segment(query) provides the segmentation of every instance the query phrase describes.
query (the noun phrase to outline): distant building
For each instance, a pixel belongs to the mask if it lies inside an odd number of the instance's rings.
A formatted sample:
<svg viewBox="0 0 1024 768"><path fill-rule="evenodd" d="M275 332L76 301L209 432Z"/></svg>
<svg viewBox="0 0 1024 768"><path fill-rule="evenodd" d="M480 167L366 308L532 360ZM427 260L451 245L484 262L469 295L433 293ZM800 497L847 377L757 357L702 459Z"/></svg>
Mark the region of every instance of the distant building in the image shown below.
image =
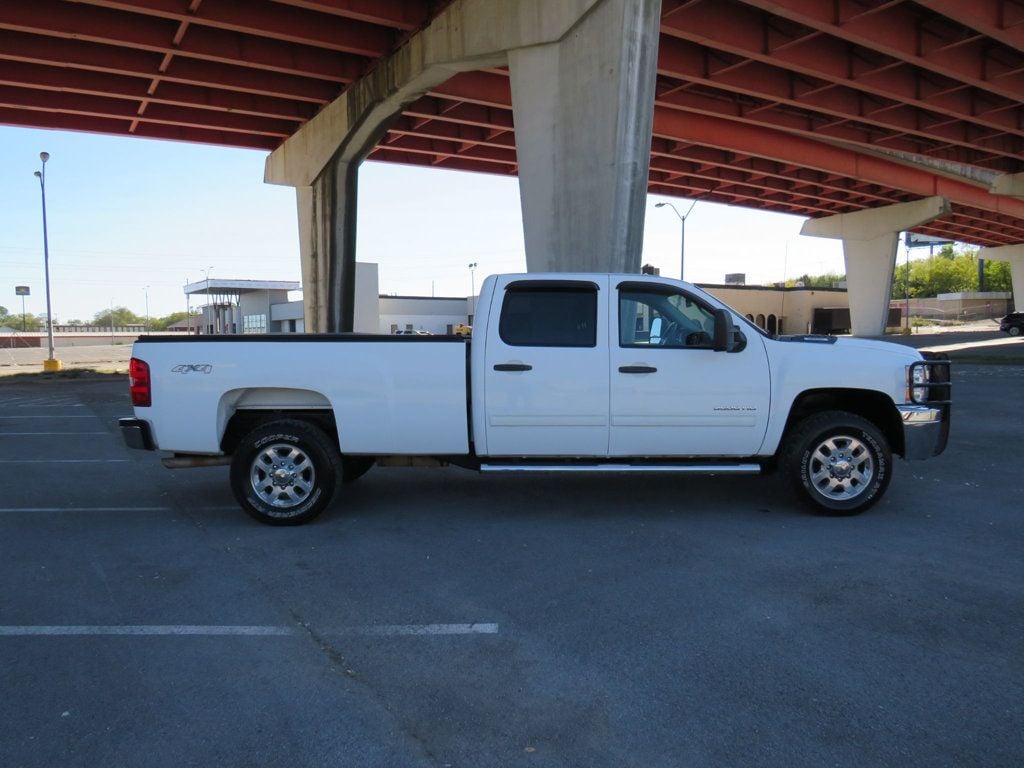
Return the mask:
<svg viewBox="0 0 1024 768"><path fill-rule="evenodd" d="M207 335L218 334L292 332L303 329L296 326L292 318L272 320L271 306L288 303L288 293L300 290L300 283L295 281L271 281L236 279L209 279L186 285L184 291L189 301L194 296L204 297L207 302L201 309L199 333Z"/></svg>

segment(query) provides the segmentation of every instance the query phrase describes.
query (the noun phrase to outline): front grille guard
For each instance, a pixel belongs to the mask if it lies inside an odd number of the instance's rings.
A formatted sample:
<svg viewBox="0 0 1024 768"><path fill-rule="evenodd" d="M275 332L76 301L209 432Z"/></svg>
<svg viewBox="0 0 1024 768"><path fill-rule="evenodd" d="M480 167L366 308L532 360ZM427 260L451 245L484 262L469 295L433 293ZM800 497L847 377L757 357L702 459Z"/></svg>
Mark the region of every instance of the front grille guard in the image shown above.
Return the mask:
<svg viewBox="0 0 1024 768"><path fill-rule="evenodd" d="M931 406L947 406L951 404L951 392L952 388L950 370L951 364L947 355L941 353L921 352L925 359L913 363L909 366L907 383L909 399L913 404ZM919 368L923 368L929 371L929 380L925 382L914 382L914 371ZM926 397L923 401L917 398L915 390L925 388Z"/></svg>

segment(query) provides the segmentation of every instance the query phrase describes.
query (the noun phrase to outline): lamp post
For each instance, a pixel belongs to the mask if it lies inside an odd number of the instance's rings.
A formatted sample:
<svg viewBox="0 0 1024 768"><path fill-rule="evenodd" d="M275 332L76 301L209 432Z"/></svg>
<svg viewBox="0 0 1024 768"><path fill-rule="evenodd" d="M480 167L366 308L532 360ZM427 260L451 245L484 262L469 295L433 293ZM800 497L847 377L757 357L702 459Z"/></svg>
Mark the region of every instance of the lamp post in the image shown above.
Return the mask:
<svg viewBox="0 0 1024 768"><path fill-rule="evenodd" d="M213 314L210 310L210 282L209 273L212 271L213 267L211 266L201 270L204 274L206 283L205 290L207 301L206 309L204 311L204 324L207 319L206 315L210 313L210 321L209 325L211 334L213 333L215 324Z"/></svg>
<svg viewBox="0 0 1024 768"><path fill-rule="evenodd" d="M40 180L44 245L44 270L47 316L48 342L48 359L44 361L43 368L45 372L53 372L61 370L62 366L61 361L54 359L53 322L48 261L48 238L46 208L45 181L45 165L51 155L45 151L40 153L41 170L33 173Z"/></svg>
<svg viewBox="0 0 1024 768"><path fill-rule="evenodd" d="M470 305L471 311L468 318L472 322L475 315L475 270L479 264L475 262L468 264L471 277L471 284Z"/></svg>
<svg viewBox="0 0 1024 768"><path fill-rule="evenodd" d="M192 333L191 322L190 299L190 294L188 290L189 280L186 276L184 290L186 298L186 313L187 333L190 337Z"/></svg>
<svg viewBox="0 0 1024 768"><path fill-rule="evenodd" d="M146 326L146 332L149 333L150 329L150 318L148 298L148 291L150 287L148 284L144 289L145 297L145 304Z"/></svg>
<svg viewBox="0 0 1024 768"><path fill-rule="evenodd" d="M680 220L681 243L680 246L680 279L684 281L685 257L685 229L686 219L692 211L696 203L695 199L687 210L686 214L681 214L673 204L663 202L655 204L655 208L670 207Z"/></svg>

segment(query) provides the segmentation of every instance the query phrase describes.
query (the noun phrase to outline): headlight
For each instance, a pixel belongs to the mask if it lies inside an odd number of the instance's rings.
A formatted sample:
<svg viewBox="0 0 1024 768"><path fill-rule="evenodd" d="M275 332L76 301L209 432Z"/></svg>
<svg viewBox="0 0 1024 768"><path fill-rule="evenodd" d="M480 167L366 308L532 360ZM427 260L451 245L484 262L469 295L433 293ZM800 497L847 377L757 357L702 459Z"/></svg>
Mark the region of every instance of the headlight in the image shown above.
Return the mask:
<svg viewBox="0 0 1024 768"><path fill-rule="evenodd" d="M914 384L922 384L930 382L930 370L928 366L924 365L911 366L911 371L909 392L910 396L908 399L912 402L917 402L922 403L927 401L928 397L928 387L923 387L911 386Z"/></svg>

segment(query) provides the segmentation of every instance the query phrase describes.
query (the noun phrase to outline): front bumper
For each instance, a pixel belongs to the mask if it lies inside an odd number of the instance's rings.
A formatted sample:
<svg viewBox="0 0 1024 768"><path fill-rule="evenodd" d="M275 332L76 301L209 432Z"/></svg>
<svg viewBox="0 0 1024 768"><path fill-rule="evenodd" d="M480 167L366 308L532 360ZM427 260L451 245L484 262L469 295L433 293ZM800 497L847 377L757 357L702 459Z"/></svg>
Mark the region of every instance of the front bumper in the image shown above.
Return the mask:
<svg viewBox="0 0 1024 768"><path fill-rule="evenodd" d="M129 448L147 450L155 450L155 444L149 422L139 419L126 417L119 419L119 425L123 439Z"/></svg>
<svg viewBox="0 0 1024 768"><path fill-rule="evenodd" d="M907 460L922 460L941 454L947 445L950 425L950 412L949 405L936 406L914 405L896 406L903 424L904 446L903 457Z"/></svg>

